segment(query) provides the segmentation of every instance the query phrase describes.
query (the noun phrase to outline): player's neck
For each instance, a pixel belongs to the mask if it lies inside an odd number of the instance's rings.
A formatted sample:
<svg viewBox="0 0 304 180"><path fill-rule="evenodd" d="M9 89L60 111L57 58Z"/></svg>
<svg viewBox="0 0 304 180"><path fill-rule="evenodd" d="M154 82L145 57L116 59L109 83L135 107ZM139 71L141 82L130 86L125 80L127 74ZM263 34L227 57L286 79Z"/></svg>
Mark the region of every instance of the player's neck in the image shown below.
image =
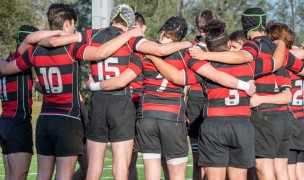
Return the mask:
<svg viewBox="0 0 304 180"><path fill-rule="evenodd" d="M169 43L173 42L173 40L165 37L163 37L160 41L161 44Z"/></svg>
<svg viewBox="0 0 304 180"><path fill-rule="evenodd" d="M266 35L265 32L255 31L251 31L249 35L250 39L254 39L253 38L261 36L265 36Z"/></svg>
<svg viewBox="0 0 304 180"><path fill-rule="evenodd" d="M122 29L123 31L127 31L127 27L118 23L113 23L112 26Z"/></svg>

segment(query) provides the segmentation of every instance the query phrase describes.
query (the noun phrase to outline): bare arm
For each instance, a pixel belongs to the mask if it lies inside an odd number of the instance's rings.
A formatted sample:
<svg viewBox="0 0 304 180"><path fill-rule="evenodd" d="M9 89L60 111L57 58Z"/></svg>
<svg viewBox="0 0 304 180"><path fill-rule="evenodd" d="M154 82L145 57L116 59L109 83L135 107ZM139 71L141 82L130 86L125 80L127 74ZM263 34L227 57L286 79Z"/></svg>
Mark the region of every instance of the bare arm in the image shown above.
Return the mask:
<svg viewBox="0 0 304 180"><path fill-rule="evenodd" d="M215 68L208 63L198 69L196 72L197 73L209 79L226 87L233 88L241 89L239 82L240 83L246 83L224 72L216 70ZM185 79L184 70L180 70L170 64L167 63L161 59L153 56L148 56L148 57L154 64L162 75L164 76L171 82L178 85L185 85ZM247 86L248 91L248 95L252 95L255 91L255 87L251 81Z"/></svg>
<svg viewBox="0 0 304 180"><path fill-rule="evenodd" d="M139 28L135 28L131 30L124 33L123 33L117 37L105 43L98 47L89 46L85 51L84 58L86 60L92 61L95 60L105 59L110 56L114 53L122 46L129 41L130 38L142 35L142 30Z"/></svg>
<svg viewBox="0 0 304 180"><path fill-rule="evenodd" d="M292 100L292 93L289 91L282 91L282 92L275 95L261 96L255 94L251 97L250 101L250 105L253 107L256 107L260 105L265 103L270 104L287 104L291 102Z"/></svg>
<svg viewBox="0 0 304 180"><path fill-rule="evenodd" d="M114 77L110 79L103 81L95 83L93 83L89 82L89 87L91 91L106 90L113 90L120 89L124 87L128 84L134 79L138 76L130 69L128 67L123 73L116 77ZM95 86L97 85L98 87Z"/></svg>
<svg viewBox="0 0 304 180"><path fill-rule="evenodd" d="M47 31L37 31L30 34L26 37L22 43L18 48L18 52L19 54L23 54L27 49L36 44L40 42L42 39L54 36L61 35L67 34L63 32L64 31L58 30L53 30L55 31L49 30L45 30Z"/></svg>
<svg viewBox="0 0 304 180"><path fill-rule="evenodd" d="M304 49L290 49L289 51L296 57L299 59L304 59Z"/></svg>
<svg viewBox="0 0 304 180"><path fill-rule="evenodd" d="M172 54L177 51L183 49L188 48L193 45L192 44L191 42L186 42L188 41L182 42L176 42L161 44L151 41L148 40L141 43L138 48L138 51L145 54L151 54L157 56L164 56Z"/></svg>
<svg viewBox="0 0 304 180"><path fill-rule="evenodd" d="M253 58L251 54L245 51L234 51L214 52L206 52L202 50L199 46L194 46L191 48L189 48L189 53L192 58L202 60L206 60L224 63L229 64L240 64L248 62L250 62Z"/></svg>
<svg viewBox="0 0 304 180"><path fill-rule="evenodd" d="M249 86L250 87L246 87L246 93L251 96L252 95L255 93L256 89L255 84L254 86L254 81L250 81L246 82L243 81L238 79L231 75L221 71L219 71L212 66L208 63L198 69L196 72L202 76L203 76L223 86L230 88L235 88L240 90L244 90L243 85L245 83L249 83L245 86Z"/></svg>
<svg viewBox="0 0 304 180"><path fill-rule="evenodd" d="M180 70L175 67L172 65L168 63L167 63L161 59L161 58L150 55L147 55L147 56L153 63L162 75L169 81L177 85L185 85L185 83L184 70Z"/></svg>
<svg viewBox="0 0 304 180"><path fill-rule="evenodd" d="M8 75L15 74L19 72L21 71L17 68L16 63L16 61L7 62L3 60L0 60L0 73L2 73L4 75Z"/></svg>
<svg viewBox="0 0 304 180"><path fill-rule="evenodd" d="M48 37L43 39L38 43L40 46L49 47L55 47L67 45L69 44L78 42L79 36L78 34L74 33L72 34L62 36Z"/></svg>
<svg viewBox="0 0 304 180"><path fill-rule="evenodd" d="M274 61L275 59L274 71L277 71L282 65L282 63L285 58L285 52L286 46L284 42L285 41L279 40L277 40L277 46L275 51L273 55Z"/></svg>

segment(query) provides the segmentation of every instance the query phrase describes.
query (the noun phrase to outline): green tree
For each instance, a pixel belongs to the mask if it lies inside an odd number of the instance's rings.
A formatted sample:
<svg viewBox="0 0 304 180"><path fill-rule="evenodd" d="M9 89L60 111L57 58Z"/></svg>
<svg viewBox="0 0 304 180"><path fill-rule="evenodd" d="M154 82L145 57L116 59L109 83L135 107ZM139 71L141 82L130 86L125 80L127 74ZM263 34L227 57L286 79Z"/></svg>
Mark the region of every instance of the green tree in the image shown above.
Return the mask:
<svg viewBox="0 0 304 180"><path fill-rule="evenodd" d="M286 24L295 32L296 36L296 40L295 44L298 45L302 44L304 41L304 20L303 22L304 16L304 11L303 0L287 0L283 1L276 1L275 6L275 8L273 8L272 18L273 20L278 22L282 22Z"/></svg>
<svg viewBox="0 0 304 180"><path fill-rule="evenodd" d="M29 0L25 1L21 0L3 0L1 1L0 12L0 25L1 23L0 32L0 56L6 55L10 52L15 50L16 46L16 35L17 31L21 25L26 24L28 24L36 26L38 25L37 21L37 17L32 8L33 7L35 6L34 0Z"/></svg>

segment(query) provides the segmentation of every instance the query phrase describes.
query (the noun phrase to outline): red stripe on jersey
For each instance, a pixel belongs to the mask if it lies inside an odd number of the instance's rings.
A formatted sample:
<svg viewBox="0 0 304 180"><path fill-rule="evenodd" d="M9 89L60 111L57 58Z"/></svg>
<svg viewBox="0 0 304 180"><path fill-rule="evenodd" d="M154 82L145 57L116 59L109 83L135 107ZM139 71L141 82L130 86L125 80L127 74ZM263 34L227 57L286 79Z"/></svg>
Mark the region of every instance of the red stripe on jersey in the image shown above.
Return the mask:
<svg viewBox="0 0 304 180"><path fill-rule="evenodd" d="M212 107L208 107L208 112L207 116L210 117L217 117L234 116L246 116L250 117L251 116L251 112L250 108L247 107L249 106L239 106L237 107L222 107L224 108L218 107L219 108Z"/></svg>
<svg viewBox="0 0 304 180"><path fill-rule="evenodd" d="M209 80L208 80L206 85L207 89L208 101L208 106L205 106L206 112L205 116L209 117L224 116L246 116L246 117L251 115L251 111L249 105L249 99L244 91L234 89L230 89L222 86ZM214 62L210 62L211 65L218 70L225 72L235 77L244 81L252 80L255 74L266 74L272 72L273 63L272 59L268 58L263 59L258 59L246 64L237 65L233 65L225 64ZM264 65L269 66L268 68L259 68ZM269 63L267 62L264 64L265 61L269 61Z"/></svg>
<svg viewBox="0 0 304 180"><path fill-rule="evenodd" d="M43 94L43 105L41 110L41 114L60 114L65 115L79 119L80 117L79 90L79 73L79 63L72 58L77 56L77 54L83 53L84 49L87 45L82 45L80 42L71 46L64 46L50 49L38 46L34 50L30 50L23 54L19 59L18 57L16 65L20 64L22 67L25 63L27 67L34 66L40 83L41 83ZM69 52L74 53L69 55Z"/></svg>
<svg viewBox="0 0 304 180"><path fill-rule="evenodd" d="M193 64L191 67L192 70L196 71L200 68L207 63L209 62L205 60L199 60L201 61L197 61L197 63Z"/></svg>
<svg viewBox="0 0 304 180"><path fill-rule="evenodd" d="M243 45L241 49L242 50L244 50L250 53L253 57L257 57L258 56L260 52L259 50L259 46L255 41L251 40L247 40Z"/></svg>
<svg viewBox="0 0 304 180"><path fill-rule="evenodd" d="M133 53L135 45L142 37L132 38L124 45L120 48L110 57L104 60L96 62L91 62L91 73L94 80L96 82L112 78L120 75L128 66L130 59L131 53ZM92 37L90 40L86 39L92 44L97 45L101 45L120 35L123 31L117 27L111 26L105 29L95 30L93 32L89 31L82 32L84 37ZM121 94L131 95L130 87L128 86L114 92L120 91L124 93ZM108 95L112 92L107 92ZM97 93L104 93L101 91Z"/></svg>
<svg viewBox="0 0 304 180"><path fill-rule="evenodd" d="M199 84L194 84L189 87L188 94L189 97L205 97L202 85L198 83ZM199 45L200 41L199 41L202 37L200 36L198 36L193 40L190 42L194 45ZM206 47L203 47L203 48L200 46L204 51L207 51ZM192 84L190 83L188 82L188 84Z"/></svg>
<svg viewBox="0 0 304 180"><path fill-rule="evenodd" d="M133 66L144 67L142 72L144 76L144 85L143 98L141 99L141 103L143 107L143 111L140 112L139 116L142 117L161 118L166 120L177 121L185 121L185 112L184 114L185 106L183 90L183 86L176 85L170 82L161 75L154 65L149 59L145 58L141 58L141 64L136 64ZM185 49L167 56L164 60L178 69L186 69L187 59L184 59L187 49Z"/></svg>
<svg viewBox="0 0 304 180"><path fill-rule="evenodd" d="M291 75L292 85L292 101L290 104L290 108L295 118L300 119L304 118L304 97L303 93L304 83L303 79L299 76L289 71L290 77Z"/></svg>
<svg viewBox="0 0 304 180"><path fill-rule="evenodd" d="M181 106L167 105L169 104L163 105L165 104L156 104L148 103L144 103L142 109L143 107L143 111L147 111L151 110L156 111L163 111L168 112L175 113L180 111Z"/></svg>
<svg viewBox="0 0 304 180"><path fill-rule="evenodd" d="M2 112L1 116L6 117L14 118L31 119L32 93L32 87L33 83L32 78L32 73L30 69L24 71L17 74L12 75L4 76L0 74L0 96L2 103ZM16 60L19 57L17 52L9 56L6 60L8 62Z"/></svg>

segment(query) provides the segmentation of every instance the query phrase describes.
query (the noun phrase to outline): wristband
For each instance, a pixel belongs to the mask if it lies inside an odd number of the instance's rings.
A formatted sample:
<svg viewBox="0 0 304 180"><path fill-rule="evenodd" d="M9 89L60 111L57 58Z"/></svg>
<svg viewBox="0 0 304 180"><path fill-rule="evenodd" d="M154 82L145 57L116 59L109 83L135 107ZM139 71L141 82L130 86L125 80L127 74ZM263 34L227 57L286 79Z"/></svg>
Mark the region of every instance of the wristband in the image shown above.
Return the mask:
<svg viewBox="0 0 304 180"><path fill-rule="evenodd" d="M98 82L94 83L90 83L89 85L89 89L92 91L98 91L102 90L100 86L100 83Z"/></svg>
<svg viewBox="0 0 304 180"><path fill-rule="evenodd" d="M78 35L78 41L76 42L82 42L82 36L80 32L76 34Z"/></svg>
<svg viewBox="0 0 304 180"><path fill-rule="evenodd" d="M238 83L236 88L240 90L247 91L249 91L250 87L250 84L241 80L238 80Z"/></svg>

